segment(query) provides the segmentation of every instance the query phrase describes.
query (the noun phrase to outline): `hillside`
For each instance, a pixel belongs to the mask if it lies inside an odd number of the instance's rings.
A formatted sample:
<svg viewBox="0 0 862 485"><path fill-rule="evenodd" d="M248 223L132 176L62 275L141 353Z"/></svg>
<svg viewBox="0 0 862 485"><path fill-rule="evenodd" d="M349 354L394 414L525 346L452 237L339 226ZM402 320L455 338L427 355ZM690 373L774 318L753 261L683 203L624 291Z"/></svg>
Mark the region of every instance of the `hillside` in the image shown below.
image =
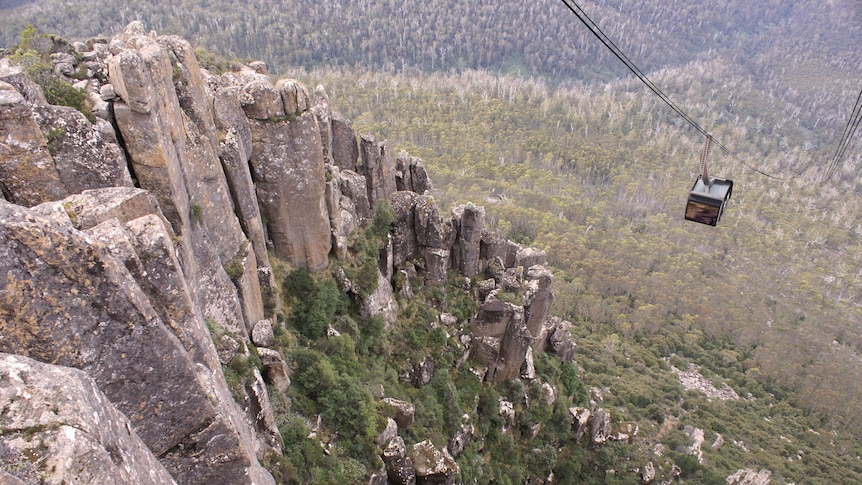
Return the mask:
<svg viewBox="0 0 862 485"><path fill-rule="evenodd" d="M498 456L496 446L512 446L504 436L484 435L492 457L514 460L508 476L513 479L522 465L536 471L549 464L559 476L576 476L564 463L578 463L580 480L597 480L603 470L656 457L659 442L691 483L720 482L741 467L771 469L774 483L846 482L858 479L862 341L859 336L862 261L854 249L861 226L855 169L860 160L858 139L835 178L823 185L819 181L859 90L860 7L852 2L763 2L755 9L732 2L710 7L687 3L607 2L583 5L658 84L739 157L713 150L712 171L736 181L732 204L718 229L682 222L682 203L695 177L702 140L629 75L554 3L486 5L431 2L420 4L303 2L261 6L218 16L194 4L175 10L157 4L151 11L131 13L125 5L106 10L103 20L76 23L74 1L52 9L39 1L12 11L0 32L18 31L37 11L43 31L111 34L122 20L136 15L161 32L181 32L212 51L230 56L267 59L273 70L325 88L333 107L354 121L355 128L421 158L434 181L434 195L443 208L469 201L485 206L487 223L516 242L544 249L554 273L554 314L572 321L582 385L621 421L638 423L641 431L633 449L613 443L590 457L570 450L520 462L528 455ZM726 383L741 399L724 401L685 388L677 372L694 365L719 389ZM481 462L482 450L470 447L459 461L465 477L501 477L501 466ZM701 462L694 461L688 451L698 428L705 435ZM438 408L425 416L447 429L456 429ZM542 360L544 380L558 380L560 370ZM492 391L517 402L517 384ZM437 403L441 406L451 383L436 383ZM548 409L518 424L526 429Z"/></svg>

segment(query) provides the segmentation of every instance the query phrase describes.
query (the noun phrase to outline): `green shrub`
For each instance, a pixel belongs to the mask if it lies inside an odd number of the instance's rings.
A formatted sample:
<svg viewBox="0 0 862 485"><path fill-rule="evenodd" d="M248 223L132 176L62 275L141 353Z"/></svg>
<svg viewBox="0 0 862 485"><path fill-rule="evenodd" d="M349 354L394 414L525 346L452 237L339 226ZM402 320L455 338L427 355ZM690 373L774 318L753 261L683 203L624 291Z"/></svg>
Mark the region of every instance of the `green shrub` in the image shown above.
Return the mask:
<svg viewBox="0 0 862 485"><path fill-rule="evenodd" d="M289 321L300 334L309 340L315 340L324 336L329 326L337 315L346 313L349 305L346 296L340 291L332 278L324 276L318 281L314 280L308 270L302 268L293 271L283 282L284 293L293 301L293 306Z"/></svg>

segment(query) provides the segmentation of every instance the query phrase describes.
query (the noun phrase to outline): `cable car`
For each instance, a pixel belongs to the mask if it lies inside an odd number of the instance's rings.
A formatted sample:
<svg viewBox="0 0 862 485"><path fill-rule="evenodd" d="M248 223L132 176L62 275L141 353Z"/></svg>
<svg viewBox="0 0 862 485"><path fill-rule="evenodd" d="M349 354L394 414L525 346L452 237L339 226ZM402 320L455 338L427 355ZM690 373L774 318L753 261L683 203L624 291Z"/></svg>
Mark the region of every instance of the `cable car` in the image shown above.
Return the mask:
<svg viewBox="0 0 862 485"><path fill-rule="evenodd" d="M701 158L702 175L699 176L689 194L685 212L685 219L691 221L709 225L716 226L722 215L732 193L733 181L708 175L706 161L712 139L708 134Z"/></svg>
<svg viewBox="0 0 862 485"><path fill-rule="evenodd" d="M709 225L716 226L722 215L732 193L733 182L722 178L710 177L708 185L703 183L703 176L699 176L689 194L685 212L685 219L691 221Z"/></svg>

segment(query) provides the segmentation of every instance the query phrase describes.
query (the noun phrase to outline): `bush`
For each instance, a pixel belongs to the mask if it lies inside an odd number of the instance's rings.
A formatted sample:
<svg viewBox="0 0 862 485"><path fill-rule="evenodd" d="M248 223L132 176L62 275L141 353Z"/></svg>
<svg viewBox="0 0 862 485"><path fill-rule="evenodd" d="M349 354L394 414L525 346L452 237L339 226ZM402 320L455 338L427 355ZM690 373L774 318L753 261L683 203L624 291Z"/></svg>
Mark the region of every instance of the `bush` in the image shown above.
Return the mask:
<svg viewBox="0 0 862 485"><path fill-rule="evenodd" d="M346 297L338 288L334 280L330 277L324 277L317 283L305 268L295 270L283 282L284 293L289 296L294 303L289 321L300 334L310 340L315 340L323 337L336 315L347 313L348 302Z"/></svg>

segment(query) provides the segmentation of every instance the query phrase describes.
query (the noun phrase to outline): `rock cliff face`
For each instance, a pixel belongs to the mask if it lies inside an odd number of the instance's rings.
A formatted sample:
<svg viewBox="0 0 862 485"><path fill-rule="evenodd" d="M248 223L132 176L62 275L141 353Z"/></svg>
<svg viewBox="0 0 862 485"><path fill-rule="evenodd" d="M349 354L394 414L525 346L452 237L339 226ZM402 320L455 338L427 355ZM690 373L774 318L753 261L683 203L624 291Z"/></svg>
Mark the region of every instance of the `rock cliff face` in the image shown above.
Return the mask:
<svg viewBox="0 0 862 485"><path fill-rule="evenodd" d="M16 386L0 388L0 398L12 402L36 382L46 382L32 406L63 396L69 404L40 422L19 420L36 409L18 407L0 417L5 432L0 442L0 460L32 452L29 427L45 433L47 463L60 457L88 457L86 471L55 467L56 481L102 481L102 476L129 483L274 483L259 461L283 448L264 384L284 392L291 383L283 355L270 349L278 306L270 258L274 255L292 266L318 271L349 255L352 233L368 225L378 204L389 204L396 213L388 250L380 257L377 290L361 302L362 310L392 323L398 318L392 283L400 277L398 291L409 295L411 280L445 289L449 271L480 280L480 308L471 333L461 339L488 381L512 379L531 366L531 348L553 350L569 361L574 351L567 323L549 318L553 284L542 253L518 246L484 228L484 209L467 203L443 218L422 161L402 151L394 160L387 142L355 134L349 120L332 111L322 86L310 92L294 80L272 81L259 64L216 76L201 68L186 40L147 32L136 22L108 42L75 43L79 51L57 57L59 72L73 72L77 58L87 59L89 76L81 86L89 93L97 119L93 123L74 109L51 106L21 69L0 61L0 275L0 373ZM449 452L420 442L410 454L394 432L379 443L389 483L453 483L458 472ZM221 366L257 347L262 367L236 395L227 385ZM429 381L434 367L424 366L409 379L419 387ZM410 421L399 413L396 426L408 426ZM464 432L456 451L473 434ZM81 419L63 417L77 409Z"/></svg>

